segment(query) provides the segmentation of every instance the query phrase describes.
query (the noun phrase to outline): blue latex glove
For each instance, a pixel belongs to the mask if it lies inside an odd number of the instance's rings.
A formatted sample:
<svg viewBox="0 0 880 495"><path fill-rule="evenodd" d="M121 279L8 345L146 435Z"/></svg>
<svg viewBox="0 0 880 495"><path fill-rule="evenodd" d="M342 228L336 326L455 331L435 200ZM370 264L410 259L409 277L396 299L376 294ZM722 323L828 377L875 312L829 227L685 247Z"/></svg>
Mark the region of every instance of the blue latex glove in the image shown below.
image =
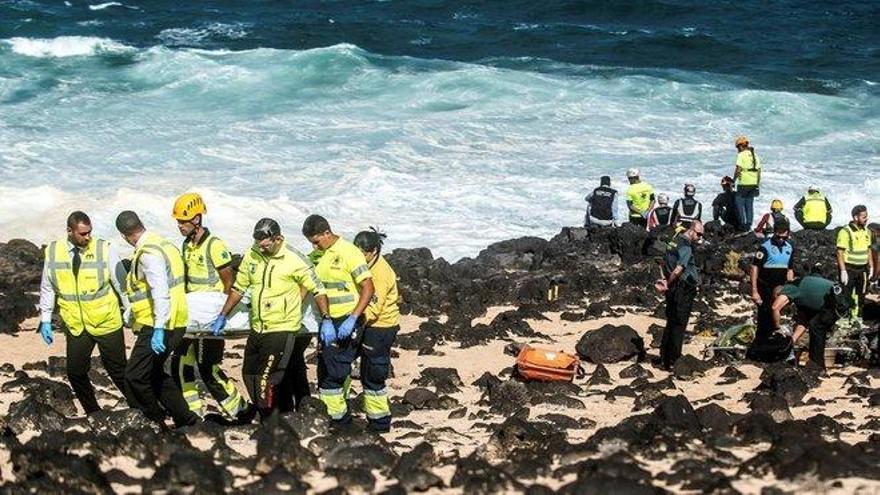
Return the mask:
<svg viewBox="0 0 880 495"><path fill-rule="evenodd" d="M53 330L52 329L51 322L41 322L39 326L39 331L44 341L47 345L51 345L54 340Z"/></svg>
<svg viewBox="0 0 880 495"><path fill-rule="evenodd" d="M321 342L325 345L329 345L336 341L337 335L336 329L333 324L332 320L330 318L326 318L322 320L320 328L320 336Z"/></svg>
<svg viewBox="0 0 880 495"><path fill-rule="evenodd" d="M352 337L353 332L357 322L357 318L353 315L349 315L338 328L338 336L340 340L344 340Z"/></svg>
<svg viewBox="0 0 880 495"><path fill-rule="evenodd" d="M165 333L165 328L154 328L153 333L151 339L151 347L154 353L158 355L165 352L166 348L164 341Z"/></svg>
<svg viewBox="0 0 880 495"><path fill-rule="evenodd" d="M211 329L214 336L218 336L222 335L222 334L227 322L226 316L219 314L213 321L211 325Z"/></svg>

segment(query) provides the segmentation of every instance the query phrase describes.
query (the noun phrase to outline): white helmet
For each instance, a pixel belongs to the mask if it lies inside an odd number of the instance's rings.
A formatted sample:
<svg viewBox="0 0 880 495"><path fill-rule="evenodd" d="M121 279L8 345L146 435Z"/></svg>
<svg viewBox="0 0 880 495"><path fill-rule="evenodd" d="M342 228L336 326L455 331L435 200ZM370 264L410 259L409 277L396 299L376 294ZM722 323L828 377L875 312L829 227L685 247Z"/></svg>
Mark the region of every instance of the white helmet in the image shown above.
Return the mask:
<svg viewBox="0 0 880 495"><path fill-rule="evenodd" d="M659 193L657 197L657 200L660 205L668 205L668 203L669 199L667 194L665 193Z"/></svg>
<svg viewBox="0 0 880 495"><path fill-rule="evenodd" d="M630 168L627 172L626 174L627 178L636 178L640 177L640 173L639 169L635 168Z"/></svg>

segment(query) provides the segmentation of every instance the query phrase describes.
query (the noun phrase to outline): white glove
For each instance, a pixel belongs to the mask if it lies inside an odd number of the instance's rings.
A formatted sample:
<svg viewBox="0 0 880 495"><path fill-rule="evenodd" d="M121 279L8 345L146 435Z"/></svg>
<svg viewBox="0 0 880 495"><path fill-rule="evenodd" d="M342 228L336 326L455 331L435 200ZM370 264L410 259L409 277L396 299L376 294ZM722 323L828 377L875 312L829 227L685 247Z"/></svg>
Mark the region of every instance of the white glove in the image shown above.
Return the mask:
<svg viewBox="0 0 880 495"><path fill-rule="evenodd" d="M839 278L841 285L845 286L848 285L849 280L848 279L848 274L846 270L845 269L840 271L840 278Z"/></svg>

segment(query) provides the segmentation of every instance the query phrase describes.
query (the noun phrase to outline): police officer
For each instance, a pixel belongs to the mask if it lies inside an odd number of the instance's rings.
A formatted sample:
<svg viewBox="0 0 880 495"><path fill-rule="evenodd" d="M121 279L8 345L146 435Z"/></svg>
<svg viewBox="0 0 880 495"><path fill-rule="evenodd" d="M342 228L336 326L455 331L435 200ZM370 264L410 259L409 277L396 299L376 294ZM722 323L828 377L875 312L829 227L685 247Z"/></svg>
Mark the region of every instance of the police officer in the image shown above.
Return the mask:
<svg viewBox="0 0 880 495"><path fill-rule="evenodd" d="M610 187L612 179L608 176L602 176L600 180L600 186L587 195L585 199L587 203L584 226L587 228L592 227L603 227L616 226L620 224L618 216L618 191Z"/></svg>
<svg viewBox="0 0 880 495"><path fill-rule="evenodd" d="M213 235L203 223L207 209L202 197L196 193L185 193L176 200L172 212L184 241L181 249L185 265L185 288L187 293L195 292L229 294L233 281L232 257L224 241ZM234 381L227 376L221 367L225 346L224 339L195 339L185 338L172 360L172 367L177 373L178 383L191 410L201 414L204 408L196 378L196 371L207 389L227 416L233 418L251 413L247 403L239 393Z"/></svg>
<svg viewBox="0 0 880 495"><path fill-rule="evenodd" d="M863 308L868 282L872 279L876 269L871 251L873 240L872 232L867 228L868 214L866 205L857 205L852 210L852 221L838 231L837 240L837 261L839 272L839 282L845 287L846 295L852 299L851 319L861 324Z"/></svg>
<svg viewBox="0 0 880 495"><path fill-rule="evenodd" d="M699 283L699 273L694 261L693 251L695 244L701 242L704 234L702 221L694 221L689 229L676 237L676 246L667 252L663 269L664 278L657 281L655 288L666 296L666 323L661 342L661 367L670 371L681 354L685 330L687 326Z"/></svg>
<svg viewBox="0 0 880 495"><path fill-rule="evenodd" d="M127 305L123 290L126 273L115 249L108 241L92 237L92 225L89 217L81 211L74 211L67 218L67 237L52 242L45 248L45 259L40 288L40 305L41 320L39 331L46 344L51 345L54 339L51 321L56 302L66 330L67 377L75 394L87 415L100 410L88 373L91 366L91 354L97 344L102 363L110 378L119 390L125 395L124 377L126 362L123 322L120 307L120 298Z"/></svg>
<svg viewBox="0 0 880 495"><path fill-rule="evenodd" d="M130 402L152 420L162 423L168 410L177 426L192 425L201 419L190 410L174 380L165 370L165 362L181 343L188 323L188 310L184 286L185 267L180 253L172 243L156 234L147 231L136 213L132 211L124 211L117 216L116 227L126 241L135 248L130 271L126 281L126 294L131 304L132 326L136 339L130 354L125 373L125 380Z"/></svg>
<svg viewBox="0 0 880 495"><path fill-rule="evenodd" d="M751 296L752 302L758 307L756 336L747 352L747 357L756 361L771 362L779 361L789 357L792 350L791 339L775 332L772 309L775 290L794 278L793 268L795 257L793 244L789 241L790 229L787 221L779 221L774 226L773 235L762 243L753 260L750 272Z"/></svg>
<svg viewBox="0 0 880 495"><path fill-rule="evenodd" d="M641 181L639 169L632 168L627 171L627 178L630 184L627 190L627 199L626 203L629 211L629 221L631 223L645 227L647 226L647 218L654 205L655 198L654 189L649 183Z"/></svg>
<svg viewBox="0 0 880 495"><path fill-rule="evenodd" d="M673 206L673 213L672 224L680 225L684 228L689 228L693 221L702 219L702 203L695 198L696 190L694 184L686 184L684 187L684 197L677 199Z"/></svg>
<svg viewBox="0 0 880 495"><path fill-rule="evenodd" d="M214 335L222 335L227 317L248 290L251 294L250 309L251 331L246 342L242 373L245 386L262 419L266 419L274 411L279 410L284 399L279 396L288 366L305 366L301 348L298 355L295 351L296 336L302 329L302 288L314 295L316 304L323 315L329 315L327 296L310 260L300 252L288 245L277 222L269 218L263 218L256 223L253 233L254 245L244 256L231 291L222 310L212 324Z"/></svg>
<svg viewBox="0 0 880 495"><path fill-rule="evenodd" d="M805 331L809 330L809 358L821 369L825 368L824 352L826 339L838 319L845 316L849 309L850 303L841 286L819 276L811 275L790 282L776 289L777 295L772 306L774 326L777 332L782 332L781 323L781 311L790 303L794 303L797 309L794 332L792 338L795 343Z"/></svg>
<svg viewBox="0 0 880 495"><path fill-rule="evenodd" d="M352 420L347 405L350 381L351 364L357 355L363 334L363 322L361 318L375 292L373 281L363 252L353 244L333 233L327 220L319 215L311 215L304 221L302 232L315 249L313 255L317 260L316 271L327 292L329 303L329 318L323 319L320 330L320 353L318 375L320 399L326 404L329 415L335 423L347 423Z"/></svg>

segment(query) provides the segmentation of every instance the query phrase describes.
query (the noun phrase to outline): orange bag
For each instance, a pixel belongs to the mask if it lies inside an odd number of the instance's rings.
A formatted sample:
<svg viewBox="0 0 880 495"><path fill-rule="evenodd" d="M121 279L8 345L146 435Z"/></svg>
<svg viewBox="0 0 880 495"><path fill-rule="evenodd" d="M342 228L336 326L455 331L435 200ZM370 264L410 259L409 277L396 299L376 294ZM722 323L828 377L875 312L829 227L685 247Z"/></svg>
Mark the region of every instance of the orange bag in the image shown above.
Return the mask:
<svg viewBox="0 0 880 495"><path fill-rule="evenodd" d="M580 372L580 361L578 357L564 352L525 346L520 350L516 363L516 368L519 375L526 379L540 381L573 381L574 377Z"/></svg>

